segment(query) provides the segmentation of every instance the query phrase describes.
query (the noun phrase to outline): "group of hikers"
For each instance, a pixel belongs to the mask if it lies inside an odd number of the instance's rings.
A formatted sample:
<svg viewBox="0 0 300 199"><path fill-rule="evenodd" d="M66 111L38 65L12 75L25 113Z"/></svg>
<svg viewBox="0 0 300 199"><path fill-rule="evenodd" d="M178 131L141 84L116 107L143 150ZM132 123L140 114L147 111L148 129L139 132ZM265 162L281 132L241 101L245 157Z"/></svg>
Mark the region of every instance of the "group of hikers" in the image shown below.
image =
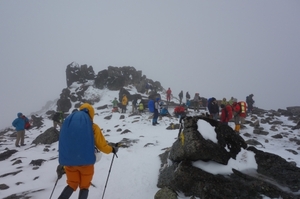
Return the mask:
<svg viewBox="0 0 300 199"><path fill-rule="evenodd" d="M69 199L74 192L79 188L80 189L78 199L88 199L89 188L94 174L94 165L97 161L96 157L96 153L100 151L106 154L113 153L115 158L118 151L119 145L118 143L114 144L108 144L99 126L95 123L92 122L95 114L94 108L89 103L83 103L78 109L74 109L71 114L64 119L63 111L54 112L52 119L54 128L60 127L59 140L59 147L58 154L59 164L56 169L57 177L57 182L65 173L67 178L67 184L57 199ZM25 146L24 140L25 130L30 128L30 120L21 113L17 113L17 118L12 123L17 132L17 136L15 144L16 147ZM54 189L53 190L50 197L52 196Z"/></svg>
<svg viewBox="0 0 300 199"><path fill-rule="evenodd" d="M71 197L72 193L79 188L79 199L87 199L91 183L94 173L94 165L96 162L95 152L100 151L107 154L113 153L113 158L115 157L120 147L118 143L112 144L108 144L99 126L93 122L95 111L93 107L87 103L83 103L78 109L74 109L71 114L64 119L64 115L62 111L56 112L52 118L54 128L60 127L59 140L59 164L56 169L58 180L65 174L67 178L67 185L62 191L58 199L67 199ZM213 97L208 99L207 107L209 112L208 116L221 122L228 125L233 116L235 124L235 131L239 133L241 118L245 118L247 113L246 108L251 113L254 103L253 94L247 96L246 102L242 101L238 102L233 97L228 101L224 98L221 103L221 112L219 109L219 102ZM30 128L30 120L21 113L18 113L16 118L12 123L17 132L17 136L15 144L16 147L25 146L24 140L25 130ZM160 124L157 122L159 115L164 116L171 115L168 111L168 105L163 103L159 97L156 97L155 100L149 100L148 105L149 111L153 113L152 126ZM185 116L187 110L190 105L189 103L190 97L188 93L186 94L187 102L182 104L183 94L182 90L179 95L179 105L174 108L174 113L176 117L180 117ZM138 98L132 99L132 112L144 112L144 103L142 99L138 104ZM126 109L128 104L128 97L124 94L121 101L121 109L122 113L126 113ZM198 92L193 99L195 111L199 111L199 105L202 103ZM119 103L116 97L112 102L113 106L113 112L118 111L118 107ZM170 102L171 92L167 92L167 103ZM222 114L219 116L219 111Z"/></svg>
<svg viewBox="0 0 300 199"><path fill-rule="evenodd" d="M216 120L220 120L221 123L228 125L228 122L233 119L235 123L235 131L238 132L240 131L240 125L243 121L247 114L252 112L254 102L253 98L254 94L251 94L246 97L246 102L242 101L238 102L233 96L228 102L225 97L221 102L216 100L217 99L213 97L208 99L205 109L209 110L207 114L211 118ZM186 116L188 109L192 107L191 105L193 104L193 108L195 112L199 112L200 107L204 107L199 93L195 93L194 97L192 101L189 92L186 92L186 101L187 102L183 103L183 92L182 89L178 95L179 105L175 106L174 111L174 115L178 118ZM158 124L157 119L160 116L171 116L168 110L168 104L171 102L172 92L169 87L166 92L166 104L158 97L154 99L148 99L148 106L149 112L153 113L152 125L154 126ZM145 102L141 99L139 103L137 98L133 98L132 103L132 113L144 113ZM126 113L128 102L127 96L124 93L121 102L121 113ZM112 102L113 106L112 112L116 112L119 111L119 103L116 97Z"/></svg>
<svg viewBox="0 0 300 199"><path fill-rule="evenodd" d="M220 103L214 97L207 99L207 107L208 113L205 114L212 119L218 120L222 123L228 125L229 120L233 119L235 124L235 131L238 132L240 131L241 123L243 123L244 119L247 115L252 113L253 107L255 102L253 99L254 95L250 93L250 95L246 97L246 101L238 101L233 96L228 102L225 97ZM183 90L178 94L179 100L179 106L175 107L174 112L176 116L184 116L186 110L190 107L191 103L190 96L189 92L186 92L186 103L182 105L183 95ZM202 101L199 95L199 93L195 93L195 95L193 99L194 111L199 113L199 106L203 106ZM167 102L170 102L171 98L172 92L170 88L166 91L167 98L166 96Z"/></svg>

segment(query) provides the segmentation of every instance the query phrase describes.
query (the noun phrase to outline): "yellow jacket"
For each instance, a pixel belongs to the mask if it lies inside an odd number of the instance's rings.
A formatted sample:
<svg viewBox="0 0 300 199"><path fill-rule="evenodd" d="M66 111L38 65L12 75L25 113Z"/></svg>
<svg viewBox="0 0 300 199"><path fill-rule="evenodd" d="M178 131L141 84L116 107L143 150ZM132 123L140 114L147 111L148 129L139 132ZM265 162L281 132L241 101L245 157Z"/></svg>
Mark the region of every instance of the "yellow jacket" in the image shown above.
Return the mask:
<svg viewBox="0 0 300 199"><path fill-rule="evenodd" d="M122 105L127 105L128 101L127 97L126 96L125 94L122 99Z"/></svg>
<svg viewBox="0 0 300 199"><path fill-rule="evenodd" d="M92 126L94 134L94 139L95 145L98 149L104 153L108 154L112 152L113 148L109 145L108 145L106 140L104 136L103 135L101 130L97 124L93 123L93 126ZM90 104L86 103L83 103L79 108L79 110L81 110L85 108L88 109L88 112L91 119L93 122L94 114L94 109Z"/></svg>

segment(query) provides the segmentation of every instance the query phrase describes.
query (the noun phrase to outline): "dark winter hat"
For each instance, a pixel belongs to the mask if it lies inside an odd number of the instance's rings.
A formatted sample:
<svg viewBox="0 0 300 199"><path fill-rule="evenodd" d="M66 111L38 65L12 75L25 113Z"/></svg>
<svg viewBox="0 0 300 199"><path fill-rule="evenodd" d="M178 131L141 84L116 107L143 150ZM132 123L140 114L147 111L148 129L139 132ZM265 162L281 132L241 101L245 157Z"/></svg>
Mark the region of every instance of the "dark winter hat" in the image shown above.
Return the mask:
<svg viewBox="0 0 300 199"><path fill-rule="evenodd" d="M23 115L20 111L17 115L19 117L21 117Z"/></svg>
<svg viewBox="0 0 300 199"><path fill-rule="evenodd" d="M156 101L159 101L160 99L161 98L156 98Z"/></svg>
<svg viewBox="0 0 300 199"><path fill-rule="evenodd" d="M213 101L215 101L217 99L213 97L212 100Z"/></svg>

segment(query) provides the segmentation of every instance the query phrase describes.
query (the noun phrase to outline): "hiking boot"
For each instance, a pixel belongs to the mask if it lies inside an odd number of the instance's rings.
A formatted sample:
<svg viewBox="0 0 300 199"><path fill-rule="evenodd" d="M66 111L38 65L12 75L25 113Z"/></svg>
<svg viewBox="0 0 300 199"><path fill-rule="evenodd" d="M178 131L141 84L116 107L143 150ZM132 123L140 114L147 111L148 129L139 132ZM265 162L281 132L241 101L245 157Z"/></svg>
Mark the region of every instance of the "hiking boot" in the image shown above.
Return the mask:
<svg viewBox="0 0 300 199"><path fill-rule="evenodd" d="M16 147L20 147L20 145L15 145Z"/></svg>
<svg viewBox="0 0 300 199"><path fill-rule="evenodd" d="M88 189L81 189L79 193L79 198L77 199L87 199L89 191Z"/></svg>
<svg viewBox="0 0 300 199"><path fill-rule="evenodd" d="M27 144L21 144L21 146L25 146Z"/></svg>
<svg viewBox="0 0 300 199"><path fill-rule="evenodd" d="M59 195L58 199L69 199L72 194L74 191L71 187L67 185L64 189L60 196Z"/></svg>

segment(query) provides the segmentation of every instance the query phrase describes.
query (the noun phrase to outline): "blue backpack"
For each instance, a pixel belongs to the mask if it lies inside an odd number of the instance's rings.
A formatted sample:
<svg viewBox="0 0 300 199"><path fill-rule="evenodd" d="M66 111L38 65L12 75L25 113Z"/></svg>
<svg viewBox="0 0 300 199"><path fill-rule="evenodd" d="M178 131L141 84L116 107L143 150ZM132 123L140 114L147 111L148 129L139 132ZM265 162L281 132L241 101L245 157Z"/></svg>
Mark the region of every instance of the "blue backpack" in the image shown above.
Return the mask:
<svg viewBox="0 0 300 199"><path fill-rule="evenodd" d="M210 108L211 102L213 98L209 98L207 102L207 107Z"/></svg>
<svg viewBox="0 0 300 199"><path fill-rule="evenodd" d="M94 135L92 126L92 122L88 113L88 109L82 109L84 110L74 112L65 119L62 126L59 137L59 164L66 166L74 166L87 165L94 164L96 159L94 152Z"/></svg>
<svg viewBox="0 0 300 199"><path fill-rule="evenodd" d="M149 100L148 102L148 106L149 112L154 113L154 101L153 100Z"/></svg>

